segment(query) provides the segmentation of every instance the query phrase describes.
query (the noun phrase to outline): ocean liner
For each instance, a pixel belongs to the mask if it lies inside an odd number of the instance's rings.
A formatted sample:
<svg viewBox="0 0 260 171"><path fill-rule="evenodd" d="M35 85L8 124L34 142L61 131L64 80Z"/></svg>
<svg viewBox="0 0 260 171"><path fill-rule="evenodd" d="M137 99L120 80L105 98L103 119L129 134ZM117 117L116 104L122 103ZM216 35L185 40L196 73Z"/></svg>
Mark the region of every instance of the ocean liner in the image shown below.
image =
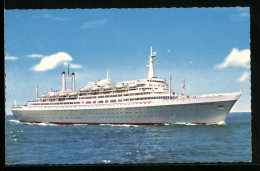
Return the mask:
<svg viewBox="0 0 260 171"><path fill-rule="evenodd" d="M11 109L15 118L22 122L38 123L71 124L126 124L143 125L166 124L186 123L197 124L213 124L224 123L226 118L232 107L242 94L242 92L203 95L197 96L191 96L185 95L185 82L184 78L181 85L183 92L179 94L175 93L171 90L171 76L169 76L169 86L165 79L159 78L154 76L154 70L153 66L157 52L153 52L151 46L151 53L149 57L149 70L147 79L143 79L114 83L108 76L108 72L106 79L88 83L85 87L76 92L75 85L75 73L69 74L69 67L68 74L62 73L62 86L61 91L52 91L51 88L49 93L38 97L38 86L36 86L36 96L35 101L30 101L25 105L13 105ZM71 88L66 88L66 78L71 78Z"/></svg>

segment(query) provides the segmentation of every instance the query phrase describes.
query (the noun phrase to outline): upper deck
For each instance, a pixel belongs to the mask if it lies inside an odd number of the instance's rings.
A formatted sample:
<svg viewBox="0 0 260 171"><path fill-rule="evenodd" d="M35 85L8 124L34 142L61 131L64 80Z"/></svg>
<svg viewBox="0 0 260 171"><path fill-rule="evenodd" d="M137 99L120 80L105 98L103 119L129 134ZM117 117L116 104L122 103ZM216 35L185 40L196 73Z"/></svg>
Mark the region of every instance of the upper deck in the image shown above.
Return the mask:
<svg viewBox="0 0 260 171"><path fill-rule="evenodd" d="M62 91L52 91L52 89L46 94L44 94L38 97L38 86L36 86L36 95L35 102L29 102L28 105L44 105L49 103L52 104L78 104L79 100L89 99L89 101L85 101L86 104L99 103L113 103L118 102L131 101L151 99L171 99L171 96L174 97L170 87L167 83L165 79L155 77L154 74L153 63L155 62L154 58L155 56L151 47L151 54L149 57L149 71L147 79L142 79L129 81L125 81L117 83L114 83L108 76L108 71L107 74L107 78L93 82L89 82L86 86L76 91L75 86L75 75L73 72L70 76L69 71L69 67L66 75L64 70L62 73ZM72 88L66 88L66 78L72 78ZM175 98L179 97L177 95Z"/></svg>

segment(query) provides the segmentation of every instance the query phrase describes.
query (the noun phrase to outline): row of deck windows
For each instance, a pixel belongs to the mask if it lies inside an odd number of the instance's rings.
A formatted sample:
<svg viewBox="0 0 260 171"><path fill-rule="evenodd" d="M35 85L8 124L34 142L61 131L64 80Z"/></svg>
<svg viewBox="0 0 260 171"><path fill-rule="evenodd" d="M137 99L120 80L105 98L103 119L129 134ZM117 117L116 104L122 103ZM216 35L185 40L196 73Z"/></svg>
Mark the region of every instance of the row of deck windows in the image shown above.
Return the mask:
<svg viewBox="0 0 260 171"><path fill-rule="evenodd" d="M59 103L31 103L31 105L55 105L68 104L80 104L80 102L61 102Z"/></svg>
<svg viewBox="0 0 260 171"><path fill-rule="evenodd" d="M149 82L156 82L165 83L165 81L152 80L146 80Z"/></svg>
<svg viewBox="0 0 260 171"><path fill-rule="evenodd" d="M135 98L131 98L123 99L123 101L131 101L142 100L157 99L167 99L170 97L166 96L160 96L156 97L145 97ZM31 105L58 105L67 104L65 105L72 104L80 104L80 102L78 101L76 102L64 102L56 103L58 102L54 103L31 103ZM110 100L110 102L110 103L121 102L122 102L122 99L117 99L119 100L112 99L114 100ZM85 104L91 104L91 101L86 101ZM97 102L99 103L104 103L103 99L102 101L101 99L100 101ZM109 101L107 100L105 100L105 103L108 103ZM97 103L95 102L97 101L92 101L93 104Z"/></svg>
<svg viewBox="0 0 260 171"><path fill-rule="evenodd" d="M95 96L81 97L81 99L92 99L101 98L116 97L128 96L143 95L152 93L150 92L143 92L141 93L132 93L128 94L130 93L124 94L119 94L109 95Z"/></svg>
<svg viewBox="0 0 260 171"><path fill-rule="evenodd" d="M137 98L123 99L123 101L131 101L142 100L157 99L167 99L170 97L166 96L160 96L158 97L147 97ZM119 100L110 100L110 104L111 103L120 102L122 102L122 99L117 99ZM109 101L109 100L104 100L106 101L101 100L103 101L98 101L98 103L108 103ZM85 104L91 104L91 101L86 101ZM92 101L92 103L96 103L96 101Z"/></svg>

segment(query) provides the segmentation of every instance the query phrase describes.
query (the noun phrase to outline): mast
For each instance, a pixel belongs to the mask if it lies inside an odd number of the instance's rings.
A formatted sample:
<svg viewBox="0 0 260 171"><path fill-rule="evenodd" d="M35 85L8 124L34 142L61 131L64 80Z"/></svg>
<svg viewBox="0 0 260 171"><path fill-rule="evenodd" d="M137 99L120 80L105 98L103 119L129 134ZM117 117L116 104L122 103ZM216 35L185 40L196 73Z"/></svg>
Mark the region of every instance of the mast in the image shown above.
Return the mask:
<svg viewBox="0 0 260 171"><path fill-rule="evenodd" d="M73 72L71 76L72 78L72 90L74 93L75 89L75 74Z"/></svg>
<svg viewBox="0 0 260 171"><path fill-rule="evenodd" d="M37 102L38 94L38 86L36 86L36 99L35 99Z"/></svg>
<svg viewBox="0 0 260 171"><path fill-rule="evenodd" d="M170 74L169 79L169 99L171 99L171 81L172 79Z"/></svg>
<svg viewBox="0 0 260 171"><path fill-rule="evenodd" d="M107 81L109 78L108 69L107 72Z"/></svg>
<svg viewBox="0 0 260 171"><path fill-rule="evenodd" d="M153 63L156 62L153 58L157 56L155 56L156 52L153 53L152 48L152 46L150 47L151 51L149 62L149 68L148 79L150 79L154 77L154 74Z"/></svg>
<svg viewBox="0 0 260 171"><path fill-rule="evenodd" d="M183 90L183 95L185 95L185 80L186 79L182 78L182 82L181 86Z"/></svg>

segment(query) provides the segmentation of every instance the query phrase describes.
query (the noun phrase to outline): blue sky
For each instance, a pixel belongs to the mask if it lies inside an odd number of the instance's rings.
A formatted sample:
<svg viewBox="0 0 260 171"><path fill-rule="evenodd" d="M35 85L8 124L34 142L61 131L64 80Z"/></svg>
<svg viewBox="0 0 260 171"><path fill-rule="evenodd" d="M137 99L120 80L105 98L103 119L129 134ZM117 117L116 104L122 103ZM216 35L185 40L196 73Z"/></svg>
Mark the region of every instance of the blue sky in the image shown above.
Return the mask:
<svg viewBox="0 0 260 171"><path fill-rule="evenodd" d="M172 85L174 92L181 93L181 78L186 77L186 95L196 95L212 93L238 92L242 87L243 95L231 111L251 111L250 68L250 25L249 8L190 8L134 9L81 9L41 10L5 10L5 50L6 56L5 60L6 82L6 113L11 114L10 108L15 99L19 105L35 99L35 86L39 85L39 94L47 93L51 86L53 90L61 90L61 73L64 69L67 73L67 68L64 64L68 63L72 66L70 70L76 74L76 89L84 87L88 82L106 78L106 71L109 70L109 77L116 82L146 78L148 74L148 63L151 45L157 53L157 62L154 66L155 76L167 79L170 74L173 76Z"/></svg>

